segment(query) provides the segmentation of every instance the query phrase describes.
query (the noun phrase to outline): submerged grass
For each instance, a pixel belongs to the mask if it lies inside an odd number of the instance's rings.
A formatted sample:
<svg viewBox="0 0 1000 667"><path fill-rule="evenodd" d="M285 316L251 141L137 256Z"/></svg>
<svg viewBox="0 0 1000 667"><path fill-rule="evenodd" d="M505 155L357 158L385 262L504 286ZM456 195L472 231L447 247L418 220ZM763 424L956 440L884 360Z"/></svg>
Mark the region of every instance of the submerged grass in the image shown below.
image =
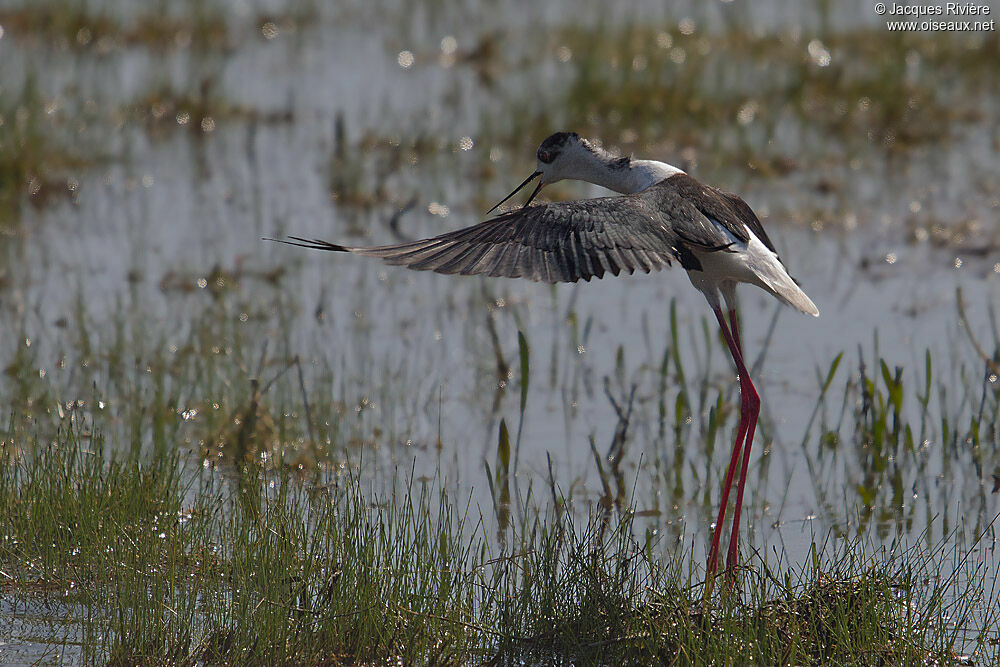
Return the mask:
<svg viewBox="0 0 1000 667"><path fill-rule="evenodd" d="M712 129L736 125L748 134L743 147L753 167L773 169L781 167L751 156L751 144L759 151L761 142L752 133L776 136L789 132L789 119L808 119L808 126L794 129L800 149L817 134L835 142L849 141L853 145L875 144L895 150L942 139L953 122L977 118L984 112L972 93L983 79L995 76L999 42L992 33L974 36L885 33L881 27L815 34L809 41L797 35L755 35L740 27L711 34L698 32L693 21L671 29L642 24L597 31L568 27L551 36L552 47L574 72L563 110L577 117L562 120L567 125L627 146L669 135L682 146L697 146ZM969 90L962 104L955 104L955 88Z"/></svg>
<svg viewBox="0 0 1000 667"><path fill-rule="evenodd" d="M45 99L38 88L36 79L29 74L18 97L5 96L0 102L0 226L5 226L17 221L25 204L39 206L56 197L74 198L80 185L74 173L97 162L97 158L84 156L80 148L73 143L79 140L68 132L56 111L56 101Z"/></svg>
<svg viewBox="0 0 1000 667"><path fill-rule="evenodd" d="M110 8L85 0L58 0L45 2L31 2L0 9L0 22L13 37L28 40L49 40L59 47L83 50L92 49L103 55L116 48L127 46L143 46L158 50L193 47L197 49L216 49L231 48L234 41L229 35L227 18L223 11L211 3L183 2L183 11L171 11L168 3L158 2L147 11L123 20Z"/></svg>
<svg viewBox="0 0 1000 667"><path fill-rule="evenodd" d="M72 49L82 52L90 51L103 56L115 50L130 48L144 48L159 53L175 50L188 49L199 53L232 52L247 36L245 28L253 28L261 39L273 39L281 32L291 32L315 22L319 7L313 2L303 2L282 13L262 12L252 16L235 18L231 6L225 2L192 0L156 0L131 8L116 7L114 2L95 2L91 0L44 0L21 2L13 1L0 9L0 24L16 39L26 42L49 42L57 49Z"/></svg>
<svg viewBox="0 0 1000 667"><path fill-rule="evenodd" d="M975 648L982 658L996 659L996 612L973 616L975 605L990 603L979 572L962 572L964 581L940 575L948 558L930 550L891 554L848 542L824 562L778 570L756 560L742 569L740 587L704 600L696 566L683 555L663 561L654 556L653 538L636 541L630 513L594 518L582 526L568 513L535 512L511 528L508 545L497 548L484 534L484 522L468 507L456 506L439 483L407 480L385 496L363 488L355 476L332 472L323 485L305 486L281 469L267 476L230 475L185 464L177 454L157 457L109 452L99 434L68 427L52 443L18 455L7 452L0 467L0 563L3 597L10 601L48 595L66 607L80 629L88 660L117 664L161 664L402 662L439 664L547 662L614 663L901 664L954 663L956 646Z"/></svg>
<svg viewBox="0 0 1000 667"><path fill-rule="evenodd" d="M956 520L975 533L991 527L995 517L986 514L987 503L982 504L983 511L964 516L933 506L930 488L944 479L984 499L991 465L1000 451L1000 400L993 360L975 343L979 358L946 371L934 365L929 349L924 354L924 368L909 372L880 355L877 335L871 352L858 347L857 369L843 380L839 409L829 414L827 396L845 356L841 352L824 372L817 373L821 394L803 442L803 451L811 435L818 437L818 446L805 454L819 499L827 508L834 506L846 485L858 500L857 530L862 534L873 519L884 534L891 524L905 531L921 520L917 513L923 503L928 517L939 516L946 534ZM843 467L833 484L829 482L832 464ZM1000 339L994 340L994 350L1000 350ZM815 432L812 427L818 416L819 422Z"/></svg>

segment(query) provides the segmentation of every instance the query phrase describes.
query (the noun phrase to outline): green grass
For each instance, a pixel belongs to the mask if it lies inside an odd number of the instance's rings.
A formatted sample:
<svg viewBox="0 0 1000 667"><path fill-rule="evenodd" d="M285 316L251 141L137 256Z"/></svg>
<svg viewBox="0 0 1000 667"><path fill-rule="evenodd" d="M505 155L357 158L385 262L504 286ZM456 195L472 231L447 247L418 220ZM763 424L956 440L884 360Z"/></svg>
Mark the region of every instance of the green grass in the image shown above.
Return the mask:
<svg viewBox="0 0 1000 667"><path fill-rule="evenodd" d="M979 536L989 529L989 516L969 534L958 530L928 542L918 535L910 548L877 546L863 529L866 515L890 521L899 516L898 484L929 464L910 434L939 433L932 420L948 420L945 455L957 459L974 423L980 425L978 448L995 447L996 395L953 409L936 389L956 386L946 373L928 367L912 375L881 359L845 374L842 354L817 375L820 388L808 457L818 478L831 460L845 463L864 507L856 536L838 531L814 544L812 555L801 562L745 552L736 590L720 586L706 599L701 556L660 542L671 535L643 522L614 462L597 457L605 498L593 505L584 492L563 494L550 474L551 498L522 473L522 495L509 472L517 437L500 421L493 512L455 500L469 495L462 485L400 475L375 483L362 454L348 445L355 431L310 368L300 382L294 366L256 350L242 312L255 313L236 291L221 290L192 311L185 336L171 341L151 335L142 316L124 309L114 317L111 337L100 337L82 302L67 329L70 355L41 378L33 345L17 344L4 386L12 410L0 449L0 596L9 602L50 601L80 633L85 661L118 664L300 663L387 662L448 664L532 662L722 664L913 664L931 660L952 663L956 651L974 651L980 660L996 660L1000 623ZM648 374L656 385L679 382L676 395L665 390L654 400L664 434L708 448L733 412L731 391L710 389L711 366L687 367L670 350ZM608 397L621 390L618 427L624 439L633 410L623 349ZM520 384L519 409L527 404L534 352L525 334L519 337L520 368L506 375ZM670 331L675 348L682 337L675 310ZM706 353L720 342L703 330ZM844 515L829 499L828 516ZM304 401L315 408L309 423Z"/></svg>
<svg viewBox="0 0 1000 667"><path fill-rule="evenodd" d="M878 347L840 354L817 372L817 405L801 446L831 538L820 540L814 555L799 563L745 551L738 592L704 599L702 554L674 550L669 522L681 515L696 523L711 515L727 441L737 412L731 370L712 367L724 348L716 333L670 308L666 348L620 350L604 391L617 407L614 460L603 458L591 440L602 485L598 502L579 481L511 471L518 441L513 419L499 422L491 507L465 504L470 490L461 483L410 479L364 461L370 442L389 450L409 434L379 433L399 426L370 421L364 402L401 400L372 379L343 378L322 358L301 365L293 353L291 305L280 300L282 273L241 268L173 271L158 283L167 295L172 327L156 326L140 305L121 304L103 321L90 313L83 294L58 335L36 341L26 324L4 342L5 373L0 395L12 414L0 426L0 585L5 600L58 600L78 626L92 661L217 663L232 655L257 662L443 662L575 660L586 663L634 661L806 663L917 662L925 655L945 660L957 648L996 658L997 622L987 566L991 561L976 540L992 527L993 516L959 518L954 508L931 507L941 497L924 491L911 502L907 493L949 467L976 471L996 454L1000 402L977 350L1000 350L1000 339L977 340L968 366L926 358L922 368L909 369L881 356ZM544 353L517 324L520 311L512 306L497 316L514 336L483 352L481 373L520 390L510 408L519 417L545 390ZM627 446L663 460L630 473L619 467ZM563 324L573 347L589 345L589 326L570 313ZM910 549L876 547L894 522ZM767 456L750 472L753 487L767 481ZM694 363L678 351L695 347ZM908 528L927 524L927 538ZM462 446L452 438L438 447Z"/></svg>
<svg viewBox="0 0 1000 667"><path fill-rule="evenodd" d="M921 502L917 502L918 486L928 485L930 476L938 474L953 478L955 469L964 470L964 476L985 482L998 469L984 470L1000 450L1000 394L996 391L995 354L987 357L977 341L974 345L979 358L946 370L933 362L930 350L925 351L923 368L908 370L880 356L877 334L871 353L857 348L857 371L847 374L839 401L828 397L844 358L843 353L837 356L826 371L817 373L820 397L802 444L821 502L832 509L843 495L839 485L849 485L858 501L857 531L862 534L873 520L878 526L908 526L923 519L916 514L922 504L930 501L927 490L920 490ZM977 512L960 520L975 534L990 528L996 518ZM949 512L927 505L927 517L942 516L945 533L949 531ZM834 476L833 487L828 480L835 461L841 472ZM1000 339L993 340L994 350L1000 350ZM812 437L818 438L818 447L809 445Z"/></svg>
<svg viewBox="0 0 1000 667"><path fill-rule="evenodd" d="M230 475L186 463L178 456L115 455L83 424L24 454L5 453L0 473L2 595L8 599L59 598L82 628L88 659L115 664L323 663L396 661L441 664L564 660L592 664L619 663L913 664L928 660L951 661L956 643L996 659L996 612L974 615L977 605L993 603L981 587L984 573L962 563L948 576L949 560L962 554L921 549L889 554L854 540L842 543L831 556L801 565L767 565L753 557L739 572L740 587L704 600L698 565L684 554L661 561L651 537L638 541L630 513L574 524L570 514L531 513L511 529L508 544L499 548L484 533L485 522L472 508L455 506L437 483L398 479L395 490L380 493L364 488L353 475L332 474L322 485L302 484L285 470Z"/></svg>

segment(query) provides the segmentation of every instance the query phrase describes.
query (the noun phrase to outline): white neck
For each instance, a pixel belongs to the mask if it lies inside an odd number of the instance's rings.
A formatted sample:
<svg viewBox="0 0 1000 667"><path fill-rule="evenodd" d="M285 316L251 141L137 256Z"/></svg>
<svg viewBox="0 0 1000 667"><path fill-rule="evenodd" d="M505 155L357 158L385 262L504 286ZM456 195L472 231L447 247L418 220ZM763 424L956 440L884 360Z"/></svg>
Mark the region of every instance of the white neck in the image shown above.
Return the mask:
<svg viewBox="0 0 1000 667"><path fill-rule="evenodd" d="M586 174L581 174L578 178L597 184L623 194L630 194L640 192L650 186L674 175L685 172L671 165L661 162L649 160L630 160L627 165L621 163L619 158L611 158L598 160Z"/></svg>
<svg viewBox="0 0 1000 667"><path fill-rule="evenodd" d="M678 174L685 173L680 169L663 162L648 160L632 160L629 168L633 189L626 191L632 193L641 191L654 184Z"/></svg>

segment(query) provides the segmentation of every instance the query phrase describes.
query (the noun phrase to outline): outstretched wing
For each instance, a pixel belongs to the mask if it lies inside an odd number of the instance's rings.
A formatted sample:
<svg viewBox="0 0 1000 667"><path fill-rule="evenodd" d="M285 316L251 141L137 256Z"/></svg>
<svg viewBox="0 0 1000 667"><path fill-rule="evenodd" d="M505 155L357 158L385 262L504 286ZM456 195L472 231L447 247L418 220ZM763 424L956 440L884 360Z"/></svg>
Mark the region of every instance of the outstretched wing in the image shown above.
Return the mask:
<svg viewBox="0 0 1000 667"><path fill-rule="evenodd" d="M647 273L669 265L679 252L679 239L669 226L663 223L661 214L641 196L629 195L531 206L507 213L476 225L423 240L376 247L350 247L292 236L286 243L320 250L339 251L380 258L390 264L447 274L476 275L529 279L551 283L583 280L639 270Z"/></svg>

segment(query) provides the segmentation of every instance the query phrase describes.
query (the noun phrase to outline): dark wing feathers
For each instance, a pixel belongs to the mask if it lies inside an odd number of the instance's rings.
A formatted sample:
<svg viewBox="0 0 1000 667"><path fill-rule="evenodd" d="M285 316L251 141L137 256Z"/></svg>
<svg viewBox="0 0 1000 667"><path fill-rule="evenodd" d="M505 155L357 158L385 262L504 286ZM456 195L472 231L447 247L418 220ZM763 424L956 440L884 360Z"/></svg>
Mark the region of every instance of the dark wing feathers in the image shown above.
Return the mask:
<svg viewBox="0 0 1000 667"><path fill-rule="evenodd" d="M291 239L297 244L319 249L338 250L379 258L391 264L448 274L479 275L530 279L552 283L585 280L611 273L658 270L670 264L678 240L656 210L640 195L537 205L517 210L476 225L423 240L394 245L363 248L348 247L296 238Z"/></svg>
<svg viewBox="0 0 1000 667"><path fill-rule="evenodd" d="M776 251L757 217L749 206L738 196L704 184L685 174L677 174L652 187L649 191L656 191L659 205L673 221L674 231L688 244L704 250L723 250L731 245L734 239L746 243L749 239L747 227L771 250Z"/></svg>
<svg viewBox="0 0 1000 667"><path fill-rule="evenodd" d="M639 270L646 273L668 266L676 259L687 269L701 270L701 263L691 251L724 251L736 243L749 241L748 227L770 250L775 250L754 212L738 196L707 186L684 174L675 175L637 194L531 206L510 212L476 225L423 240L376 247L349 247L323 241L294 237L282 242L304 247L376 257L394 265L449 274L520 278L551 283L583 280Z"/></svg>
<svg viewBox="0 0 1000 667"><path fill-rule="evenodd" d="M777 250L764 229L759 219L750 207L742 198L735 194L716 189L715 190L718 194L725 198L732 207L737 213L740 220L746 224L753 232L765 245L769 249L777 254Z"/></svg>

